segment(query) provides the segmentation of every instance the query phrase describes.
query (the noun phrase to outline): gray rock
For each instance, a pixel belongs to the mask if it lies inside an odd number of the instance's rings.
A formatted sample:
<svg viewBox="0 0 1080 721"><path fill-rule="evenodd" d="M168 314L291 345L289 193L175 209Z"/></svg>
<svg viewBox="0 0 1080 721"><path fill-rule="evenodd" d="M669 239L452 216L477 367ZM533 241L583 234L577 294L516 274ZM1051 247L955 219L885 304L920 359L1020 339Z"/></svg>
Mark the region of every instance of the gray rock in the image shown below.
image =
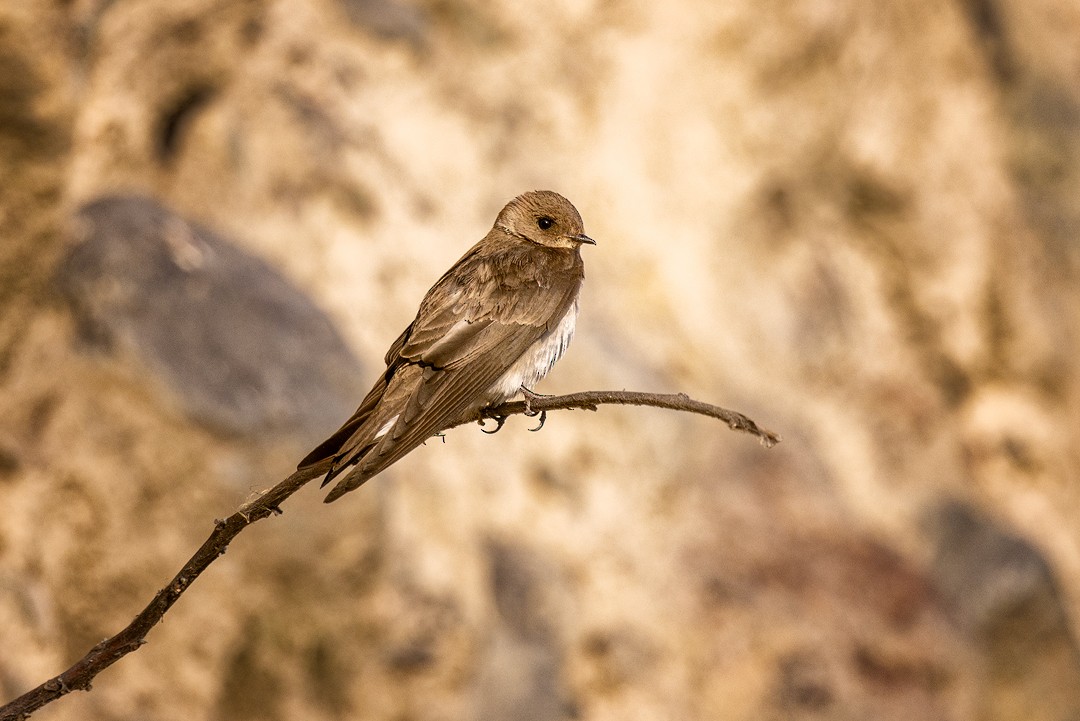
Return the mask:
<svg viewBox="0 0 1080 721"><path fill-rule="evenodd" d="M926 521L937 548L931 570L937 587L959 623L982 648L991 695L989 704L994 705L998 699L1011 699L1029 720L1075 718L1080 711L1080 652L1067 609L1067 600L1050 564L1037 547L970 505L948 500L928 512ZM985 718L1015 718L1006 710Z"/></svg>
<svg viewBox="0 0 1080 721"><path fill-rule="evenodd" d="M115 355L133 353L149 371L165 382L189 416L218 430L245 436L269 431L296 434L306 439L331 431L350 413L363 391L359 364L326 315L304 294L268 264L203 226L183 219L153 199L141 197L107 197L86 205L77 215L84 236L62 263L55 279L63 296L69 301L82 337L90 346Z"/></svg>

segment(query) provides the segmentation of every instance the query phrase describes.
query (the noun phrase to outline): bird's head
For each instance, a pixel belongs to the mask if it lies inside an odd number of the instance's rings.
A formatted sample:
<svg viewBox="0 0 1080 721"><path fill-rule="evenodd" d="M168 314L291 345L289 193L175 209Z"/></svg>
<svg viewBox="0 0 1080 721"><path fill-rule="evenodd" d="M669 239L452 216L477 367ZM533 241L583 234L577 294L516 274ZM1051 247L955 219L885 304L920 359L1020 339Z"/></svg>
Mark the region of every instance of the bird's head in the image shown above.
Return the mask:
<svg viewBox="0 0 1080 721"><path fill-rule="evenodd" d="M575 249L584 244L595 244L594 240L584 234L583 222L577 210L566 198L552 191L530 191L511 200L498 215L495 227L510 235L547 247Z"/></svg>

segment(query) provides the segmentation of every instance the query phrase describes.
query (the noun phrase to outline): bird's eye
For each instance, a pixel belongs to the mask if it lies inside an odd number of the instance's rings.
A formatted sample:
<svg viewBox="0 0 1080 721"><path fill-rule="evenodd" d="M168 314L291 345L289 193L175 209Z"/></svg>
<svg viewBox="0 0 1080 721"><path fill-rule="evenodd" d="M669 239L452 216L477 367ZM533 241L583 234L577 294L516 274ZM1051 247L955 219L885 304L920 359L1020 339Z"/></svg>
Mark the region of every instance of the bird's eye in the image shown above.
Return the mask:
<svg viewBox="0 0 1080 721"><path fill-rule="evenodd" d="M538 227L542 230L546 230L552 227L554 221L550 217L545 216L538 218L537 223Z"/></svg>

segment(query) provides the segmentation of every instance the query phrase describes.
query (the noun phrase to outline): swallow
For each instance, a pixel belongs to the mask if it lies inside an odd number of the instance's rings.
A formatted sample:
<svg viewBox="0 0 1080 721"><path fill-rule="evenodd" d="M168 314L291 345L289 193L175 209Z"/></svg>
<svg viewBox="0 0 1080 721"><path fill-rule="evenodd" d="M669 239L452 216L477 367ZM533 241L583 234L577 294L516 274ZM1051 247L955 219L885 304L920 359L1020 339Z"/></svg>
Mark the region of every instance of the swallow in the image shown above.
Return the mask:
<svg viewBox="0 0 1080 721"><path fill-rule="evenodd" d="M322 486L345 474L324 499L328 503L355 489L437 433L462 422L476 418L482 409L502 403L522 392L528 401L534 387L564 354L574 334L584 273L580 246L596 242L585 234L580 213L566 198L552 191L531 191L514 198L499 213L491 230L447 271L424 296L415 318L385 353L386 368L354 414L335 433L308 454L298 465L299 470L333 459Z"/></svg>

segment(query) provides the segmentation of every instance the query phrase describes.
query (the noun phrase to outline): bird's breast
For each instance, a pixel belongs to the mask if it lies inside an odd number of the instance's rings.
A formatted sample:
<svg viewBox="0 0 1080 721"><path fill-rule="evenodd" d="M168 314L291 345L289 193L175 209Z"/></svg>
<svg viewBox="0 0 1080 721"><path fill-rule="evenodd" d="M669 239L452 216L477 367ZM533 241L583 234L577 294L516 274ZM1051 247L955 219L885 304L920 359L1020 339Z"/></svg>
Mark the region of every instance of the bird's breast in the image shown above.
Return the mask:
<svg viewBox="0 0 1080 721"><path fill-rule="evenodd" d="M578 303L576 299L551 332L537 341L516 360L492 387L489 393L489 403L496 404L501 403L517 394L522 386L530 389L549 372L564 353L573 338L578 312Z"/></svg>

